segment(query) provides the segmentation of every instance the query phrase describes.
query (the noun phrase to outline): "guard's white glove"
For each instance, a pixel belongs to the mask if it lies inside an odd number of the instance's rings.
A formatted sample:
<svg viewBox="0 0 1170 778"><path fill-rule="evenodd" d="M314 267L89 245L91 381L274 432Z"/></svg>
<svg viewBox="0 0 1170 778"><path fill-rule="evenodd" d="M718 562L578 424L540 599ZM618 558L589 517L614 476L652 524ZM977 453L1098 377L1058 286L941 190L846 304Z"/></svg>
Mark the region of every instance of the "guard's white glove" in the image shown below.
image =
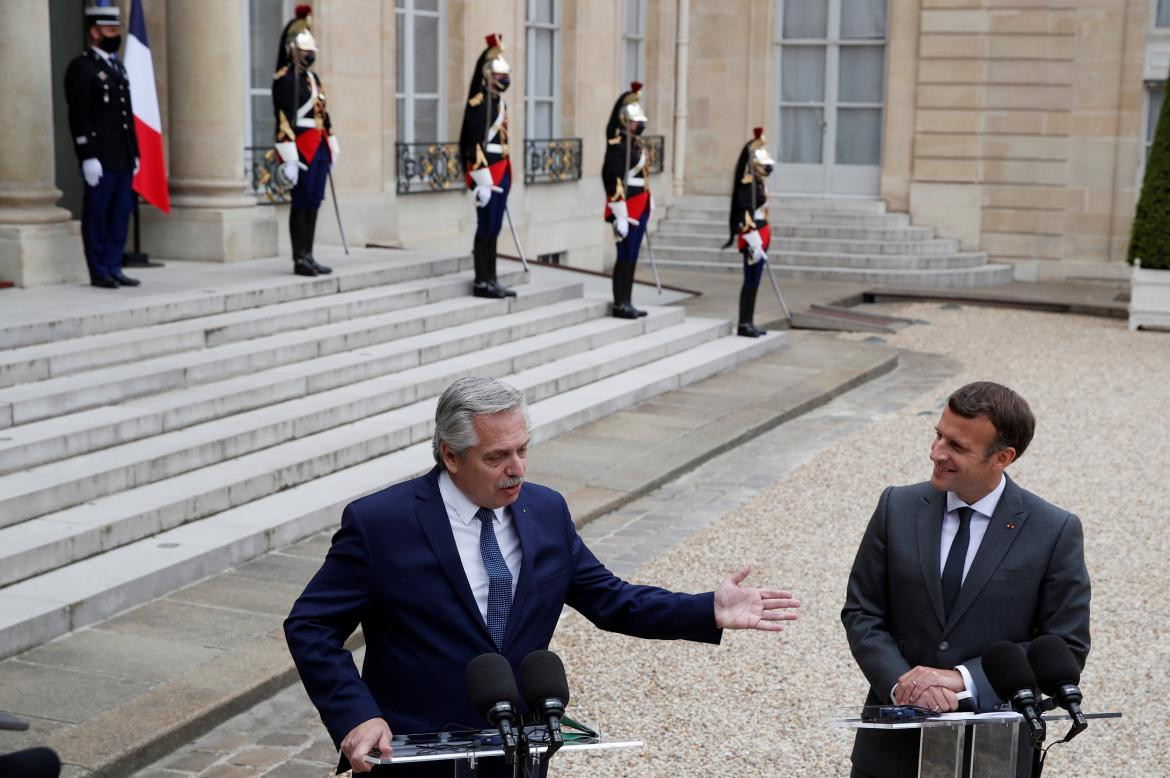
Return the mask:
<svg viewBox="0 0 1170 778"><path fill-rule="evenodd" d="M475 185L473 191L477 207L485 207L488 203L492 195L493 180L490 169L486 167L482 167L472 171L470 175L472 180Z"/></svg>
<svg viewBox="0 0 1170 778"><path fill-rule="evenodd" d="M335 165L339 159L340 153L339 144L335 135L330 135L328 138L328 142L331 154L332 161Z"/></svg>
<svg viewBox="0 0 1170 778"><path fill-rule="evenodd" d="M747 246L750 250L750 257L748 260L748 265L753 265L758 262L767 259L767 255L762 244L762 239L758 231L754 230L744 234L743 237Z"/></svg>
<svg viewBox="0 0 1170 778"><path fill-rule="evenodd" d="M136 157L134 163L133 176L136 177L139 171L140 167L140 158Z"/></svg>
<svg viewBox="0 0 1170 778"><path fill-rule="evenodd" d="M630 225L627 205L625 201L613 201L608 204L610 210L614 217L612 224L613 229L615 233L620 239L624 239L628 236Z"/></svg>
<svg viewBox="0 0 1170 778"><path fill-rule="evenodd" d="M91 187L96 187L100 180L103 174L103 168L101 162L96 158L89 158L82 161L82 169L83 177L87 185Z"/></svg>
<svg viewBox="0 0 1170 778"><path fill-rule="evenodd" d="M282 173L291 186L296 186L299 179L299 169L298 162L294 160L292 161L284 162L282 165Z"/></svg>

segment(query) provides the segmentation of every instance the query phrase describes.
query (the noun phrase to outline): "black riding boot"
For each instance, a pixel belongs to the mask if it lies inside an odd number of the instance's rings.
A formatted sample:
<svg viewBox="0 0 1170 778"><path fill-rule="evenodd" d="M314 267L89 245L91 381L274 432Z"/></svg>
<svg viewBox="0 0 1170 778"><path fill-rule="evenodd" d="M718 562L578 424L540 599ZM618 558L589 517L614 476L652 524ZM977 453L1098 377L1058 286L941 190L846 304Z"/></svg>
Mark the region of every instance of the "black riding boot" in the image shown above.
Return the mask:
<svg viewBox="0 0 1170 778"><path fill-rule="evenodd" d="M331 274L332 269L317 262L312 255L312 251L314 243L316 222L318 217L319 209L310 209L305 211L306 232L306 236L304 260L307 264L311 265L316 272L321 275Z"/></svg>
<svg viewBox="0 0 1170 778"><path fill-rule="evenodd" d="M629 265L626 278L625 299L630 308L637 317L644 317L648 315L647 311L634 307L632 303L632 291L635 280L636 270L636 263L627 263Z"/></svg>
<svg viewBox="0 0 1170 778"><path fill-rule="evenodd" d="M497 257L498 235L497 237L488 239L490 244L490 262L491 282L497 290L499 290L506 297L516 297L517 293L513 289L505 287L499 284L496 273Z"/></svg>
<svg viewBox="0 0 1170 778"><path fill-rule="evenodd" d="M614 297L612 314L614 318L629 319L636 319L639 315L630 302L630 294L632 282L633 264L619 260L615 265L613 271L613 293Z"/></svg>
<svg viewBox="0 0 1170 778"><path fill-rule="evenodd" d="M306 213L305 209L290 208L289 221L289 230L295 274L302 276L318 276L316 269L304 259L306 252Z"/></svg>
<svg viewBox="0 0 1170 778"><path fill-rule="evenodd" d="M738 335L753 338L762 336L766 332L758 328L753 324L754 310L758 288L744 285L741 289L739 305L739 318Z"/></svg>
<svg viewBox="0 0 1170 778"><path fill-rule="evenodd" d="M477 235L474 240L473 247L473 256L475 277L473 285L473 295L477 297L496 299L502 298L506 295L494 284L491 257L491 239Z"/></svg>

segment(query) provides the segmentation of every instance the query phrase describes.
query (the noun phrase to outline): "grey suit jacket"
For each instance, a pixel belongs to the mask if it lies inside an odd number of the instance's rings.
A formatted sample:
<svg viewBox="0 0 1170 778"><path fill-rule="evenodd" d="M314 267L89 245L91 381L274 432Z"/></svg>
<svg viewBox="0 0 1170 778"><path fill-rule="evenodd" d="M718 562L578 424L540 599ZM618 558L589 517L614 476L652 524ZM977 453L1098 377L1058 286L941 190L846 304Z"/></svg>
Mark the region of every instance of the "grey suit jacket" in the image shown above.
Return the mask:
<svg viewBox="0 0 1170 778"><path fill-rule="evenodd" d="M1035 637L1050 633L1064 638L1083 668L1090 647L1089 626L1090 584L1084 561L1082 528L1078 517L1017 486L1010 477L961 589L949 621L944 619L941 585L940 540L947 496L927 483L885 489L863 537L851 571L842 617L853 656L872 687L866 704L889 703L889 693L900 675L917 665L946 668L962 664L972 673L981 712L1001 703L982 670L981 655L991 643L1005 639L1025 646ZM898 778L916 775L919 737L914 731L858 730L852 760L857 768L877 778ZM1023 758L1018 775L1029 775L1028 760Z"/></svg>

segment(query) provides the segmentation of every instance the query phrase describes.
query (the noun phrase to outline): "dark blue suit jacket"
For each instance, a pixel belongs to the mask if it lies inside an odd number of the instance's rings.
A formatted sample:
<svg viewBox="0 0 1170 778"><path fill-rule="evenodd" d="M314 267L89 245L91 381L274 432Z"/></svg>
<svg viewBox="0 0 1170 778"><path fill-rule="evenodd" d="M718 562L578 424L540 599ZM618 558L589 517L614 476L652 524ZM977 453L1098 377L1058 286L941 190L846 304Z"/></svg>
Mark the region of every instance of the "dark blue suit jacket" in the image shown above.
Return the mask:
<svg viewBox="0 0 1170 778"><path fill-rule="evenodd" d="M465 668L476 655L497 651L467 583L438 484L439 469L348 504L326 559L285 620L285 636L303 683L336 744L358 723L383 716L395 734L434 732L453 724L477 729L489 725L472 707L465 684ZM624 582L606 569L580 540L563 496L545 487L526 482L511 509L522 548L522 564L502 652L516 670L528 652L547 648L563 606L569 604L601 628L639 637L719 642L722 633L714 624L713 593L683 594ZM343 644L360 623L365 636L366 654L361 678Z"/></svg>

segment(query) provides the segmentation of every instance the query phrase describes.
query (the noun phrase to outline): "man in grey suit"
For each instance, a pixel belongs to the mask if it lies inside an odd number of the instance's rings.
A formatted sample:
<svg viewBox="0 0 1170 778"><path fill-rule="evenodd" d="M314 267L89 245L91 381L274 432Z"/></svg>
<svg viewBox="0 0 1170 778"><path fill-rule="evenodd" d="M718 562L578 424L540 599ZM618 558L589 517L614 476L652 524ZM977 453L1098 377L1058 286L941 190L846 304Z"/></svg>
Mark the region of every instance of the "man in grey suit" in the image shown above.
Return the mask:
<svg viewBox="0 0 1170 778"><path fill-rule="evenodd" d="M1054 634L1065 640L1083 668L1089 649L1090 582L1084 561L1082 528L1078 517L1017 486L1003 471L1022 454L1031 440L1035 424L1029 405L1010 388L990 382L975 382L953 392L938 423L930 457L934 465L930 482L885 489L868 525L852 567L842 617L852 653L871 686L866 704L916 704L944 713L962 708L986 712L1000 703L981 667L981 654L993 642L1009 639L1024 646L1039 635ZM852 755L853 778L900 778L917 775L918 731L858 730ZM1026 777L1032 772L1028 739L1023 737L1017 776Z"/></svg>

